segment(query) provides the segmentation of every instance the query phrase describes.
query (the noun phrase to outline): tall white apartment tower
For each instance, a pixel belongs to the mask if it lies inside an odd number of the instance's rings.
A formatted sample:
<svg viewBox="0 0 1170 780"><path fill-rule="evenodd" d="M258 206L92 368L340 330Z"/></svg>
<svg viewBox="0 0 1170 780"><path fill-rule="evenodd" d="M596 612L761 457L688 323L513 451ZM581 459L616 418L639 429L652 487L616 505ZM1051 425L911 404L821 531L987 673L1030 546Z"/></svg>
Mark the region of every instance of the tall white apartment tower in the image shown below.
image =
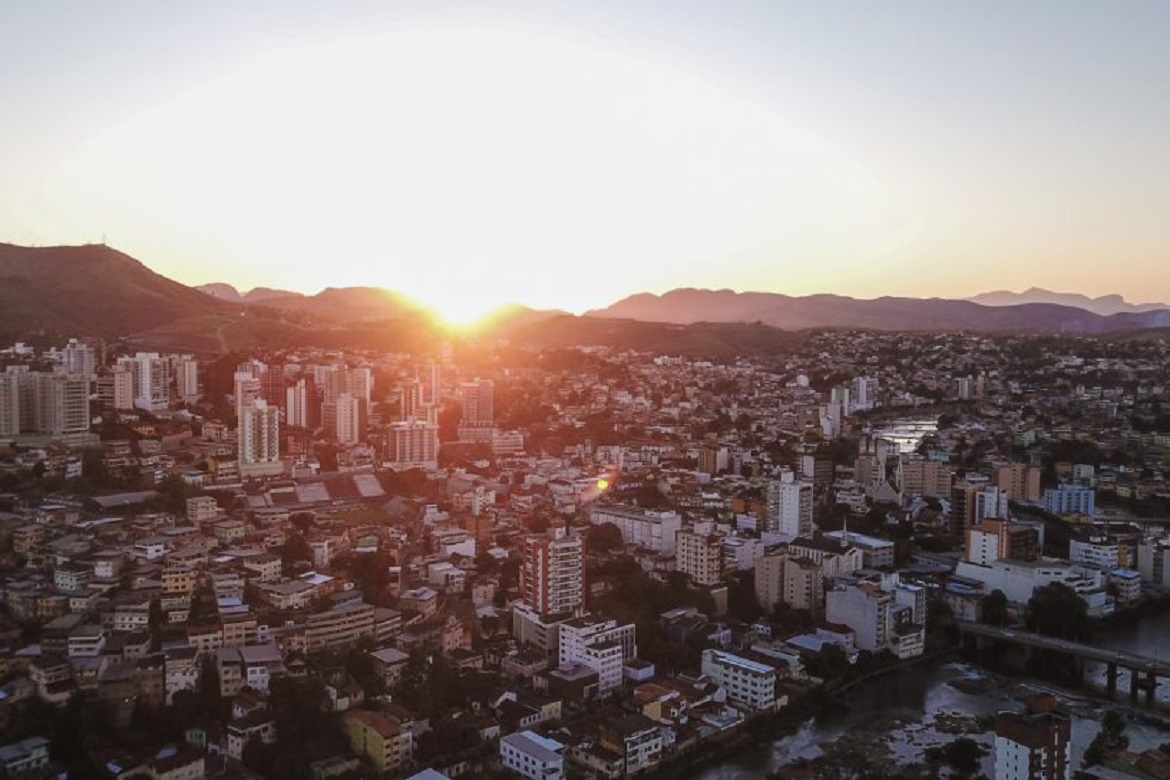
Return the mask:
<svg viewBox="0 0 1170 780"><path fill-rule="evenodd" d="M813 483L798 481L793 472L787 470L782 472L779 479L768 484L766 493L767 513L766 531L778 534L786 540L811 537L813 530Z"/></svg>
<svg viewBox="0 0 1170 780"><path fill-rule="evenodd" d="M302 378L286 388L285 395L285 421L290 426L309 429L313 427L316 415L312 412L316 400L314 388L309 380Z"/></svg>
<svg viewBox="0 0 1170 780"><path fill-rule="evenodd" d="M335 437L339 443L348 445L357 444L365 438L365 401L351 393L341 393L335 401Z"/></svg>
<svg viewBox="0 0 1170 780"><path fill-rule="evenodd" d="M170 362L156 353L138 353L132 357L124 357L119 359L118 363L129 367L134 377L134 407L152 412L165 411L169 405L172 379Z"/></svg>
<svg viewBox="0 0 1170 780"><path fill-rule="evenodd" d="M238 444L239 469L242 476L263 476L280 475L283 471L280 456L280 410L276 407L270 407L262 398L241 409L239 413Z"/></svg>
<svg viewBox="0 0 1170 780"><path fill-rule="evenodd" d="M490 424L494 422L494 381L478 379L462 384L463 410L462 423L467 424Z"/></svg>
<svg viewBox="0 0 1170 780"><path fill-rule="evenodd" d="M422 385L422 403L437 406L441 403L441 368L440 364L430 360L418 373L418 377Z"/></svg>
<svg viewBox="0 0 1170 780"><path fill-rule="evenodd" d="M19 377L15 372L0 373L0 437L13 437L19 435L21 430Z"/></svg>
<svg viewBox="0 0 1170 780"><path fill-rule="evenodd" d="M185 404L193 404L199 401L200 395L198 362L193 356L185 355L177 357L174 364L175 370L176 393L179 401Z"/></svg>
<svg viewBox="0 0 1170 780"><path fill-rule="evenodd" d="M53 436L66 436L86 433L89 429L89 381L87 376L41 373L32 373L24 375L33 385L31 415L22 415L22 422L27 429L30 425L36 432Z"/></svg>
<svg viewBox="0 0 1170 780"><path fill-rule="evenodd" d="M241 414L242 410L252 405L258 400L262 398L262 386L261 379L252 372L245 370L237 370L234 374L233 380L234 386L234 404L237 415Z"/></svg>
<svg viewBox="0 0 1170 780"><path fill-rule="evenodd" d="M92 347L72 337L61 351L62 362L61 367L65 374L92 377L96 371L97 365L96 352Z"/></svg>

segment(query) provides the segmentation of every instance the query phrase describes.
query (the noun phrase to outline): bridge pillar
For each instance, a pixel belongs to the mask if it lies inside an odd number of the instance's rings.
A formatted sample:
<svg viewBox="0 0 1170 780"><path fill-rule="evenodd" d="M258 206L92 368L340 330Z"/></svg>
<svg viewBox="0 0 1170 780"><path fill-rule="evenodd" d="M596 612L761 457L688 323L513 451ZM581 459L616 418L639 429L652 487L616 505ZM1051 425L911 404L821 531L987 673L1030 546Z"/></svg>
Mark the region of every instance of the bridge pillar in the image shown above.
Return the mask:
<svg viewBox="0 0 1170 780"><path fill-rule="evenodd" d="M1140 679L1138 670L1134 669L1128 669L1130 677L1130 698L1133 703L1137 703L1138 697Z"/></svg>
<svg viewBox="0 0 1170 780"><path fill-rule="evenodd" d="M1155 700L1155 696L1157 685L1157 679L1155 673L1152 671L1148 673L1145 685L1145 697L1147 706L1153 706Z"/></svg>
<svg viewBox="0 0 1170 780"><path fill-rule="evenodd" d="M1107 694L1111 697L1115 694L1117 686L1118 670L1116 663L1111 663L1107 665Z"/></svg>

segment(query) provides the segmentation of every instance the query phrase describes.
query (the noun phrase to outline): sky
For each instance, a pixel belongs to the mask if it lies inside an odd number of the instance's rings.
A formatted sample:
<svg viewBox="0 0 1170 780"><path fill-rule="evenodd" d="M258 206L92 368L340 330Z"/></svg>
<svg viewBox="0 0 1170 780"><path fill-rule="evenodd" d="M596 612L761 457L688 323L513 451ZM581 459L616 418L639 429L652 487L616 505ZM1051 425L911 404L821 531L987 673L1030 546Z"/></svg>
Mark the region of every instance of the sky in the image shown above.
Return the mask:
<svg viewBox="0 0 1170 780"><path fill-rule="evenodd" d="M1061 0L958 2L688 2L514 2L306 0L175 3L75 0L0 0L0 241L33 245L108 243L186 285L216 282L314 292L329 286L371 285L405 292L459 320L507 302L581 312L637 292L699 287L782 292L957 297L1032 286L1096 295L1119 292L1136 303L1170 298L1170 3Z"/></svg>

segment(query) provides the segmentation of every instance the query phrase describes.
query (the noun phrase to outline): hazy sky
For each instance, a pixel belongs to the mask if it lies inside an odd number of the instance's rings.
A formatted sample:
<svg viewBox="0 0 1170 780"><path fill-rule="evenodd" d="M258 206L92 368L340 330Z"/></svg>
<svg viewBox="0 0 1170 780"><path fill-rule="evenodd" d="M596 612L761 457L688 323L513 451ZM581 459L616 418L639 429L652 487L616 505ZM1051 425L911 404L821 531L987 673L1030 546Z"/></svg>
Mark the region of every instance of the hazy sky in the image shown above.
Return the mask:
<svg viewBox="0 0 1170 780"><path fill-rule="evenodd" d="M467 315L505 301L580 311L638 291L688 286L857 295L965 296L992 289L1038 286L1095 294L1119 292L1136 301L1170 300L1170 5L1157 2L695 2L211 2L0 1L0 242L47 244L108 242L178 281L265 285L314 292L326 286L373 285L402 290L451 313Z"/></svg>

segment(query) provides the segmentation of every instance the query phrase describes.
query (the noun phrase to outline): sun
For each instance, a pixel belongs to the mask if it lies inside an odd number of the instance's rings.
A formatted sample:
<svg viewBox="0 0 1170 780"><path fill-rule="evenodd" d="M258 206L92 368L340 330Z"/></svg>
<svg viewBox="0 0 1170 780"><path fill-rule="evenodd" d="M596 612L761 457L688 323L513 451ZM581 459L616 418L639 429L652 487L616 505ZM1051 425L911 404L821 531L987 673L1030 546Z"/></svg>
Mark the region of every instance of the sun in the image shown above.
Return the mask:
<svg viewBox="0 0 1170 780"><path fill-rule="evenodd" d="M419 302L431 310L439 321L448 326L457 329L465 329L474 327L500 306L502 302L492 299L479 299L465 291L453 290L448 294L422 294L418 296Z"/></svg>

